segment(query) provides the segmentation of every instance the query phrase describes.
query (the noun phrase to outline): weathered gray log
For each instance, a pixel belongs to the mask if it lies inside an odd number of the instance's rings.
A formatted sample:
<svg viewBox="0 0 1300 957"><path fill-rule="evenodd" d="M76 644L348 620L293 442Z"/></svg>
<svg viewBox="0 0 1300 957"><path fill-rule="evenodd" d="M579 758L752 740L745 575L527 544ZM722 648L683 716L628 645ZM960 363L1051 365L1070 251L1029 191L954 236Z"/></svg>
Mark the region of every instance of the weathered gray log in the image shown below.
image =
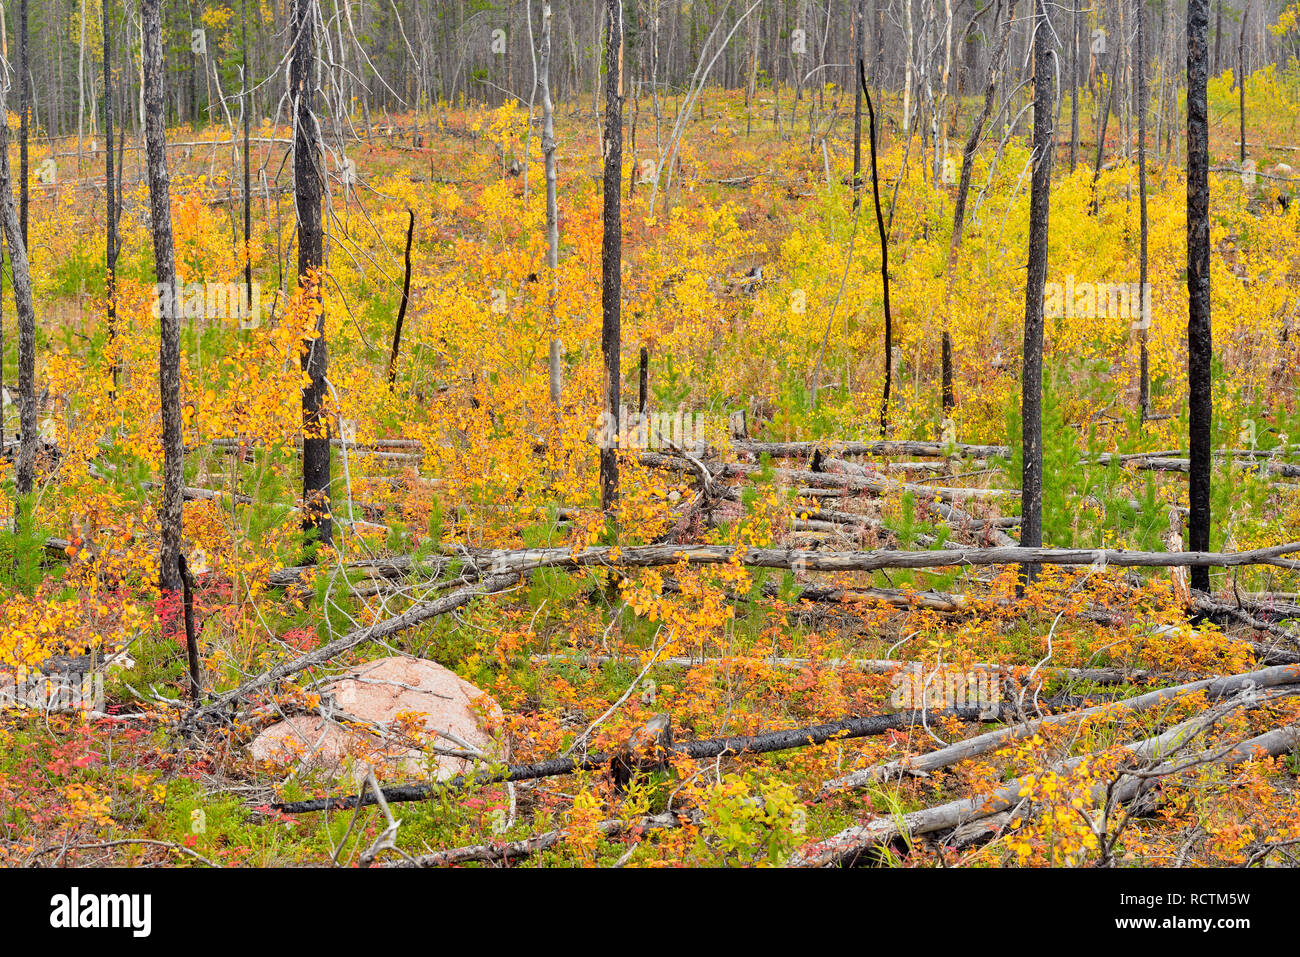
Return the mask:
<svg viewBox="0 0 1300 957"><path fill-rule="evenodd" d="M1180 695L1202 692L1209 698L1219 698L1249 688L1267 688L1300 682L1300 665L1290 664L1267 668L1230 677L1202 679L1167 688L1158 689L1133 698L1104 704L1074 712L1037 719L967 739L929 753L862 769L824 783L819 794L823 799L839 791L860 789L882 780L908 773L927 773L998 750L1012 742L1028 738L1044 729L1070 724L1092 717L1115 716L1128 712L1143 711L1168 703Z"/></svg>
<svg viewBox="0 0 1300 957"><path fill-rule="evenodd" d="M829 839L801 848L786 865L804 867L854 863L864 852L907 835L914 836L946 831L1004 812L1020 804L1025 779L1018 778L992 794L963 799L893 817L878 818L867 824L846 828ZM1209 764L1233 765L1262 756L1276 756L1293 750L1300 742L1300 724L1278 728L1239 743L1226 750L1208 750L1170 761L1161 761L1211 720L1199 715L1157 736L1123 745L1133 764L1160 762L1141 777L1130 776L1116 784L1110 798L1118 804L1128 803L1152 785L1154 775L1176 774ZM1068 773L1092 755L1084 754L1053 766L1055 773ZM1100 782L1090 790L1093 800L1105 800L1108 785Z"/></svg>
<svg viewBox="0 0 1300 957"><path fill-rule="evenodd" d="M776 479L785 483L809 486L824 486L879 495L900 493L909 491L915 494L948 502L972 499L994 499L1013 498L1019 495L1017 490L1003 489L938 487L830 472L777 468L765 470ZM707 466L714 479L745 478L766 472L762 466L739 463L708 462ZM638 454L638 462L646 467L696 472L695 466L683 457L651 452Z"/></svg>
<svg viewBox="0 0 1300 957"><path fill-rule="evenodd" d="M909 440L871 441L818 440L814 441L776 442L734 441L730 445L738 451L759 455L765 454L775 458L809 457L818 451L839 456L889 456L948 457L950 453L961 458L974 458L1009 457L1008 446L993 445L956 444L950 447L937 442Z"/></svg>
<svg viewBox="0 0 1300 957"><path fill-rule="evenodd" d="M202 721L217 716L235 702L249 695L274 686L288 677L315 666L322 665L338 655L360 644L390 636L436 616L462 606L477 597L501 591L520 581L518 573L508 572L486 577L480 581L432 601L416 604L401 614L366 627L356 629L291 661L282 663L231 691L218 695L207 705L189 710L182 718L182 728L192 728Z"/></svg>

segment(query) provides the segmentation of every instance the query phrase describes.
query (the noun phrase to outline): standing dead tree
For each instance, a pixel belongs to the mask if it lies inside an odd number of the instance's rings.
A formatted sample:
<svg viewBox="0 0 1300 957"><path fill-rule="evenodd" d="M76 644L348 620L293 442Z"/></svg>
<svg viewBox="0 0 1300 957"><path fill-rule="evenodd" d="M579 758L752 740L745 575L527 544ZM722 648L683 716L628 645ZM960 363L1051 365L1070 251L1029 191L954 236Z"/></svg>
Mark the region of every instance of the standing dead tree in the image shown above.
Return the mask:
<svg viewBox="0 0 1300 957"><path fill-rule="evenodd" d="M950 304L955 263L961 245L966 208L975 156L993 106L999 69L1010 39L1012 20L1010 16L1003 18L1001 0L997 0L993 18L999 23L997 44L991 56L981 111L977 117L965 146L957 194L954 207L953 226L947 266L948 276L945 297L944 323L941 346L942 406L945 415L955 406L954 374L951 333L949 325Z"/></svg>
<svg viewBox="0 0 1300 957"><path fill-rule="evenodd" d="M1213 350L1211 326L1209 204L1209 133L1207 91L1208 0L1189 0L1187 19L1187 277L1189 300L1188 341L1190 479L1189 483L1189 548L1194 551L1208 551L1210 538L1211 442L1212 397L1211 366ZM1191 570L1191 587L1209 591L1209 568L1202 567Z"/></svg>
<svg viewBox="0 0 1300 957"><path fill-rule="evenodd" d="M1138 137L1138 158L1140 237L1139 287L1142 306L1139 324L1139 413L1144 422L1150 411L1150 392L1148 340L1151 317L1148 313L1146 292L1148 279L1148 236L1149 230L1147 196L1146 143L1147 123L1147 100L1145 42L1145 12L1142 1L1135 2L1135 14L1137 21L1137 59L1136 70Z"/></svg>
<svg viewBox="0 0 1300 957"><path fill-rule="evenodd" d="M605 57L606 91L604 151L602 270L602 350L604 358L605 415L608 435L616 435L619 429L621 322L621 269L622 257L621 212L623 25L622 0L607 0L607 21ZM614 443L604 442L600 454L601 508L610 509L618 498L618 466Z"/></svg>
<svg viewBox="0 0 1300 957"><path fill-rule="evenodd" d="M105 261L106 275L106 318L111 367L112 395L115 396L119 385L120 365L117 353L116 289L115 268L118 251L117 203L116 203L113 148L113 98L110 0L102 0L102 37L104 96L104 115L106 198Z"/></svg>
<svg viewBox="0 0 1300 957"><path fill-rule="evenodd" d="M884 380L879 418L882 439L887 433L892 370L892 322L888 262L888 236L881 208L879 178L877 159L877 138L875 110L866 81L865 65L860 57L858 63L858 76L860 88L867 106L869 125L868 132L874 206L881 249L881 272L883 287L884 338Z"/></svg>
<svg viewBox="0 0 1300 957"><path fill-rule="evenodd" d="M543 121L541 146L544 158L545 170L548 288L548 317L551 333L548 351L549 388L552 405L559 407L562 396L562 371L563 347L556 334L555 307L558 291L558 221L554 119L554 106L550 86L550 65L552 58L552 11L550 2L543 2L540 66L537 81L541 85Z"/></svg>
<svg viewBox="0 0 1300 957"><path fill-rule="evenodd" d="M16 530L28 526L31 517L30 502L34 481L37 429L37 407L35 387L35 321L31 282L20 218L14 206L7 123L0 122L0 217L10 254L17 319L19 358L19 444L15 488L17 499L14 518ZM5 61L0 79L0 117L6 117L6 94L8 65Z"/></svg>
<svg viewBox="0 0 1300 957"><path fill-rule="evenodd" d="M1031 186L1028 263L1024 331L1022 389L1022 546L1035 547L1042 545L1042 373L1044 312L1043 299L1047 269L1051 179L1054 139L1054 77L1051 59L1055 56L1048 46L1051 33L1044 0L1036 0L1036 14L1033 25L1034 87L1033 170ZM1029 562L1023 568L1023 579L1032 580L1037 574L1037 566Z"/></svg>
<svg viewBox="0 0 1300 957"><path fill-rule="evenodd" d="M308 537L325 546L332 545L332 520L329 507L330 467L330 422L324 407L326 394L328 358L322 290L323 250L322 209L323 183L320 132L314 109L317 65L316 36L316 0L293 0L291 16L292 56L290 70L290 91L294 120L294 171L295 205L298 227L298 277L305 307L316 312L314 335L301 343L301 365L309 380L301 392L303 432L303 528Z"/></svg>
<svg viewBox="0 0 1300 957"><path fill-rule="evenodd" d="M177 592L181 586L179 563L182 536L183 470L182 423L180 396L180 341L179 312L170 203L170 180L166 157L161 0L141 0L141 21L143 37L143 86L146 159L160 322L159 374L164 462L161 516L160 587L167 592Z"/></svg>

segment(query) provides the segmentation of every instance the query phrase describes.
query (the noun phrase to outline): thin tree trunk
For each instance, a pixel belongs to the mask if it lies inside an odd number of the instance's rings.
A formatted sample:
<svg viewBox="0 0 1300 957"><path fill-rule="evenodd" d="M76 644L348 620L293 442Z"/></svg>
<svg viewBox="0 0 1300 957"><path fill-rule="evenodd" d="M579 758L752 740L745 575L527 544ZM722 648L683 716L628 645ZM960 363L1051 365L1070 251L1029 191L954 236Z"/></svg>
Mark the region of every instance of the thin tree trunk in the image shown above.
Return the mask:
<svg viewBox="0 0 1300 957"><path fill-rule="evenodd" d="M1212 353L1208 166L1209 135L1207 93L1208 0L1189 0L1187 26L1187 99L1188 121L1187 146L1187 227L1189 315L1188 328L1190 478L1189 482L1189 550L1209 551L1210 525L1212 388L1211 373ZM1209 568L1197 567L1191 573L1192 588L1209 591Z"/></svg>
<svg viewBox="0 0 1300 957"><path fill-rule="evenodd" d="M19 217L24 247L28 238L29 176L29 117L31 110L30 88L28 83L29 67L29 45L28 0L19 0L18 72L19 138Z"/></svg>
<svg viewBox="0 0 1300 957"><path fill-rule="evenodd" d="M881 272L883 288L884 335L884 379L879 420L882 438L887 434L892 374L892 322L888 262L888 235L883 218L880 200L879 177L877 158L877 136L875 111L866 82L865 65L859 60L859 84L867 106L869 125L868 130L874 205L881 249Z"/></svg>
<svg viewBox="0 0 1300 957"><path fill-rule="evenodd" d="M1139 409L1142 421L1146 420L1150 412L1149 361L1148 341L1150 322L1147 305L1149 298L1147 294L1148 270L1148 220L1146 158L1147 104L1145 33L1145 13L1143 0L1136 0L1135 6L1137 22L1137 64L1138 160L1140 221L1140 268L1139 291L1141 306L1139 326L1140 345L1139 394Z"/></svg>
<svg viewBox="0 0 1300 957"><path fill-rule="evenodd" d="M35 322L31 283L25 247L17 214L14 207L12 178L9 157L9 137L7 124L0 122L0 216L3 220L3 230L9 247L17 318L19 365L19 444L15 482L16 498L14 520L15 531L28 527L31 517L30 497L33 490L37 433L37 414L35 384ZM0 80L0 117L7 116L3 84Z"/></svg>
<svg viewBox="0 0 1300 957"><path fill-rule="evenodd" d="M961 243L966 208L974 161L984 127L992 110L999 68L1009 43L1012 21L1009 15L1004 21L1001 17L1002 4L999 0L993 15L998 24L998 42L991 55L981 112L977 117L963 152L963 161L954 209L953 229L948 259L945 307L941 349L942 379L942 406L945 416L955 405L954 373L951 336L948 319L950 310L947 300L951 295L954 267Z"/></svg>
<svg viewBox="0 0 1300 957"><path fill-rule="evenodd" d="M118 210L116 201L113 146L113 99L110 0L102 0L102 47L104 66L104 130L105 140L106 210L105 259L106 275L106 316L112 385L111 397L115 398L120 384L120 362L118 356L115 267L117 255L117 222Z"/></svg>
<svg viewBox="0 0 1300 957"><path fill-rule="evenodd" d="M1246 92L1245 88L1246 76L1245 53L1245 41L1247 21L1250 8L1249 0L1243 6L1239 37L1238 60L1238 75L1240 134L1239 138L1240 146L1239 158L1241 163L1245 164L1247 148L1246 123Z"/></svg>
<svg viewBox="0 0 1300 957"><path fill-rule="evenodd" d="M602 253L602 343L605 378L605 410L608 435L617 435L619 428L621 374L620 369L621 332L621 264L622 260L621 215L623 10L621 0L607 0L607 23L605 61L606 79L606 99L604 137L603 228ZM617 500L619 479L617 458L614 443L604 442L600 455L601 507L609 511Z"/></svg>
<svg viewBox="0 0 1300 957"><path fill-rule="evenodd" d="M852 208L856 211L860 202L861 177L862 91L860 84L855 87L854 120L854 137L852 187L853 193ZM853 0L853 12L854 62L855 70L864 59L865 51L863 32L865 26L863 5L866 0Z"/></svg>
<svg viewBox="0 0 1300 957"><path fill-rule="evenodd" d="M332 546L332 521L329 502L330 472L330 424L324 409L328 357L322 290L323 249L322 208L323 187L318 123L314 111L316 54L316 0L293 0L291 15L292 57L290 81L294 120L294 178L298 236L298 280L306 303L318 310L314 337L301 343L301 365L309 380L301 392L303 433L303 532L324 546Z"/></svg>
<svg viewBox="0 0 1300 957"><path fill-rule="evenodd" d="M1079 102L1079 56L1080 28L1082 17L1082 6L1076 8L1072 16L1072 35L1070 69L1071 97L1072 110L1071 121L1070 171L1076 170L1080 141Z"/></svg>
<svg viewBox="0 0 1300 957"><path fill-rule="evenodd" d="M250 126L252 105L248 81L247 0L243 0L241 22L242 76L242 94L241 98L243 139L243 221L245 294L251 318L252 288L251 255L251 192L250 169Z"/></svg>
<svg viewBox="0 0 1300 957"><path fill-rule="evenodd" d="M1042 483L1043 471L1042 422L1043 299L1047 271L1051 178L1054 138L1054 78L1045 0L1036 0L1033 25L1034 86L1033 172L1031 186L1029 243L1024 334L1022 386L1022 547L1039 547L1042 543ZM1022 568L1022 579L1030 582L1037 577L1038 565L1026 564Z"/></svg>
<svg viewBox="0 0 1300 957"><path fill-rule="evenodd" d="M562 346L556 334L555 307L558 294L558 221L556 171L556 145L554 129L554 106L550 88L549 70L552 51L552 11L550 2L543 2L541 52L538 79L542 89L543 130L541 147L543 152L546 188L547 269L548 273L548 317L550 329L550 339L548 353L550 398L553 405L559 407L562 397Z"/></svg>
<svg viewBox="0 0 1300 957"><path fill-rule="evenodd" d="M155 270L161 308L159 369L163 451L164 455L159 586L166 592L175 592L180 586L179 560L182 534L183 457L180 394L180 358L179 299L176 280L164 122L164 86L161 11L161 0L141 0L141 19L143 38L143 85L145 105L145 138Z"/></svg>

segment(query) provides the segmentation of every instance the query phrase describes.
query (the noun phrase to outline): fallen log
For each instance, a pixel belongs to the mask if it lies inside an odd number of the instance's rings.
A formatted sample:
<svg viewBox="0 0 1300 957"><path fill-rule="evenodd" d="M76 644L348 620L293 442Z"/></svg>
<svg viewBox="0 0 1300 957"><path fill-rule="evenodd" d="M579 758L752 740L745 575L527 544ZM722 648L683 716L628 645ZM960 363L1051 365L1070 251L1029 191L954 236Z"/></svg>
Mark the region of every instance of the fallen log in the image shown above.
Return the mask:
<svg viewBox="0 0 1300 957"><path fill-rule="evenodd" d="M934 724L950 717L965 721L1000 720L1011 715L1007 709L956 708L930 712L908 711L854 718L806 727L755 734L705 739L674 745L669 750L671 754L698 760L734 755L763 753L819 745L829 741L877 735L918 725ZM426 800L443 791L473 786L515 782L601 769L608 766L616 755L612 753L555 759L528 765L513 766L497 772L489 770L464 774L429 784L400 785L382 789L383 798L390 803ZM377 802L376 795L367 793L300 801L271 803L272 809L289 814L351 809Z"/></svg>
<svg viewBox="0 0 1300 957"><path fill-rule="evenodd" d="M562 829L554 829L519 841L486 843L438 851L405 860L387 862L382 866L395 868L412 867L443 867L475 862L490 863L521 859L551 848L563 842L568 832ZM596 824L595 828L602 836L609 837L640 833L655 829L668 829L680 826L678 815L669 812L655 815L648 815L637 820L607 819ZM699 815L691 814L690 818L695 819Z"/></svg>
<svg viewBox="0 0 1300 957"><path fill-rule="evenodd" d="M832 551L679 544L617 547L605 546L576 550L565 548L506 550L469 550L469 554L489 560L493 570L521 571L544 567L573 569L589 567L655 567L678 564L736 564L751 567L830 572L871 571L894 568L925 568L1022 564L1026 563L1071 566L1166 567L1229 567L1267 565L1297 570L1300 563L1283 557L1300 551L1300 541L1282 545L1239 552L1150 552L1104 549L1065 549L1010 546L971 549Z"/></svg>
<svg viewBox="0 0 1300 957"><path fill-rule="evenodd" d="M272 686L292 675L312 667L324 664L332 658L362 643L387 637L463 605L477 597L502 591L518 582L520 577L517 573L509 572L490 576L435 600L414 605L402 614L350 632L294 660L280 664L233 690L216 696L211 702L201 707L190 709L181 719L181 730L191 730L201 722L215 717L239 699Z"/></svg>
<svg viewBox="0 0 1300 957"><path fill-rule="evenodd" d="M954 444L950 446L937 442L910 440L876 441L855 441L825 440L782 442L762 442L741 440L731 442L732 449L758 456L765 454L775 458L811 457L817 451L836 455L875 456L909 456L943 458L953 455L964 458L1010 457L1009 447L999 445Z"/></svg>
<svg viewBox="0 0 1300 957"><path fill-rule="evenodd" d="M898 839L951 830L1014 808L1021 803L1026 779L1018 778L993 794L962 799L894 817L880 818L863 825L846 828L829 839L801 848L786 865L797 867L851 865L865 852ZM1208 764L1225 764L1231 766L1253 758L1283 754L1300 745L1300 725L1289 725L1240 742L1226 751L1203 751L1180 760L1158 763L1154 769L1117 784L1110 798L1117 803L1128 803L1152 785L1155 776L1179 773ZM1219 717L1202 713L1152 738L1128 743L1121 749L1131 754L1130 760L1155 763L1179 748ZM1060 774L1068 773L1096 754L1084 754L1053 766L1050 770ZM1105 799L1108 784L1097 784L1090 790L1093 800Z"/></svg>
<svg viewBox="0 0 1300 957"><path fill-rule="evenodd" d="M991 671L1001 673L1014 680L1022 678L1016 673L1032 671L1033 665L1008 665L986 662L977 662L964 669L946 665L941 666L910 660L856 658L836 658L820 659L785 657L748 658L742 657L702 657L674 656L656 659L655 664L683 668L707 666L728 667L762 666L786 669L825 667L831 670L850 669L876 674L891 674L910 669L922 669L925 673L934 672L960 674L970 671ZM1080 668L1061 666L1045 666L1037 670L1048 675L1104 685L1117 685L1152 679L1182 678L1182 675L1138 669L1108 668ZM582 667L612 663L624 663L634 666L643 665L643 659L634 655L588 655L539 654L530 656L530 661L549 664L570 664Z"/></svg>
<svg viewBox="0 0 1300 957"><path fill-rule="evenodd" d="M1018 490L999 489L939 487L830 472L779 468L765 470L762 466L739 463L709 462L708 466L712 479L745 478L760 474L768 474L781 482L803 486L822 486L881 495L910 491L916 494L949 502L970 499L997 499L1019 497ZM641 464L653 468L692 471L695 467L684 457L652 452L638 454L637 461Z"/></svg>
<svg viewBox="0 0 1300 957"><path fill-rule="evenodd" d="M929 753L863 769L823 783L817 799L825 799L839 792L864 788L879 781L907 773L924 774L995 751L1013 742L1030 737L1046 728L1052 728L1091 718L1106 718L1130 712L1149 710L1185 694L1204 693L1210 698L1218 698L1252 688L1270 688L1300 682L1300 665L1288 664L1227 677L1202 679L1167 688L1157 689L1136 697L1063 714L1041 718L967 739Z"/></svg>

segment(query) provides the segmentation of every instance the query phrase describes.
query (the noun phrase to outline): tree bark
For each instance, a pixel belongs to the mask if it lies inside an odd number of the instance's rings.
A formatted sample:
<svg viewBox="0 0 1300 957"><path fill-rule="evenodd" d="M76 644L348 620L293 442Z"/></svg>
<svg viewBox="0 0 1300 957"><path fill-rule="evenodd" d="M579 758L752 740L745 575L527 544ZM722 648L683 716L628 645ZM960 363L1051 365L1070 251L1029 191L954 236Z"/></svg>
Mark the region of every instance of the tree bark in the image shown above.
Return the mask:
<svg viewBox="0 0 1300 957"><path fill-rule="evenodd" d="M985 125L992 110L999 67L1008 45L1011 28L1011 18L1001 19L1002 4L998 1L993 16L999 24L997 44L991 55L988 75L981 112L977 117L965 147L954 210L953 225L947 268L946 298L941 350L942 406L945 416L955 405L954 372L952 354L952 344L948 318L953 280L953 270L961 243L967 201L972 174L973 163Z"/></svg>
<svg viewBox="0 0 1300 957"><path fill-rule="evenodd" d="M161 15L161 0L141 0L143 91L145 107L145 142L158 303L161 307L159 369L163 454L163 491L161 511L160 587L167 593L180 589L179 559L182 533L183 471L182 422L180 398L180 334L174 254L164 122L164 84Z"/></svg>
<svg viewBox="0 0 1300 957"><path fill-rule="evenodd" d="M102 0L102 39L104 94L104 130L105 140L106 206L105 262L106 272L106 317L112 386L111 396L115 398L119 386L120 362L118 358L115 267L117 255L117 206L116 202L113 147L113 101L111 25L109 0Z"/></svg>
<svg viewBox="0 0 1300 957"><path fill-rule="evenodd" d="M1033 172L1031 186L1029 242L1023 353L1022 393L1022 545L1031 548L1042 545L1042 401L1043 299L1047 268L1051 179L1054 133L1054 83L1045 0L1036 0L1033 42L1035 92L1033 142ZM1037 565L1027 562L1022 569L1023 580L1032 581L1037 575Z"/></svg>
<svg viewBox="0 0 1300 957"><path fill-rule="evenodd" d="M24 248L28 240L29 178L29 117L31 110L30 87L28 82L30 45L29 41L28 0L20 0L19 7L18 66L19 146L19 218Z"/></svg>
<svg viewBox="0 0 1300 957"><path fill-rule="evenodd" d="M298 278L306 305L317 311L314 336L301 343L301 364L310 381L301 391L303 434L303 528L311 544L312 539L324 546L332 546L332 521L329 502L330 470L329 418L324 409L328 358L322 290L323 248L322 211L323 181L318 122L314 112L316 52L316 0L293 0L291 15L292 57L289 89L294 111L294 167L295 205L298 227Z"/></svg>
<svg viewBox="0 0 1300 957"><path fill-rule="evenodd" d="M544 2L542 9L542 29L540 65L538 81L542 89L543 128L541 146L544 158L547 209L546 214L548 283L548 316L551 336L548 351L550 397L552 404L558 408L562 398L562 348L556 334L555 307L558 291L558 221L554 119L554 105L550 88L550 66L552 55L552 11L550 2Z"/></svg>
<svg viewBox="0 0 1300 957"><path fill-rule="evenodd" d="M7 123L0 122L0 216L10 255L17 320L20 435L15 482L15 530L25 527L31 517L29 497L33 491L37 437L37 407L35 385L35 321L31 282L20 219L14 206L12 177L9 156L9 135ZM4 84L0 80L0 117L7 117Z"/></svg>
<svg viewBox="0 0 1300 957"><path fill-rule="evenodd" d="M1142 421L1146 420L1150 411L1149 353L1148 340L1151 317L1148 313L1146 292L1148 280L1148 237L1149 231L1147 197L1146 150L1147 118L1147 101L1145 37L1145 12L1143 0L1136 0L1135 9L1137 24L1137 84L1138 160L1140 221L1139 301L1141 313L1139 322L1140 350L1139 365L1139 410Z"/></svg>
<svg viewBox="0 0 1300 957"><path fill-rule="evenodd" d="M1207 83L1208 0L1189 0L1187 27L1187 99L1188 121L1187 146L1187 227L1189 315L1188 328L1190 474L1189 479L1189 548L1193 551L1208 551L1210 538L1212 383L1211 379L1212 343L1211 316L1208 156L1209 137ZM1197 567L1191 573L1192 588L1209 591L1209 568Z"/></svg>
<svg viewBox="0 0 1300 957"><path fill-rule="evenodd" d="M621 213L623 13L621 0L607 0L607 22L605 60L606 80L606 100L604 134L603 229L602 253L602 350L604 358L606 423L617 435L620 400L621 300L621 264L622 260ZM619 479L616 451L609 442L600 451L600 479L602 509L609 510L617 500Z"/></svg>

